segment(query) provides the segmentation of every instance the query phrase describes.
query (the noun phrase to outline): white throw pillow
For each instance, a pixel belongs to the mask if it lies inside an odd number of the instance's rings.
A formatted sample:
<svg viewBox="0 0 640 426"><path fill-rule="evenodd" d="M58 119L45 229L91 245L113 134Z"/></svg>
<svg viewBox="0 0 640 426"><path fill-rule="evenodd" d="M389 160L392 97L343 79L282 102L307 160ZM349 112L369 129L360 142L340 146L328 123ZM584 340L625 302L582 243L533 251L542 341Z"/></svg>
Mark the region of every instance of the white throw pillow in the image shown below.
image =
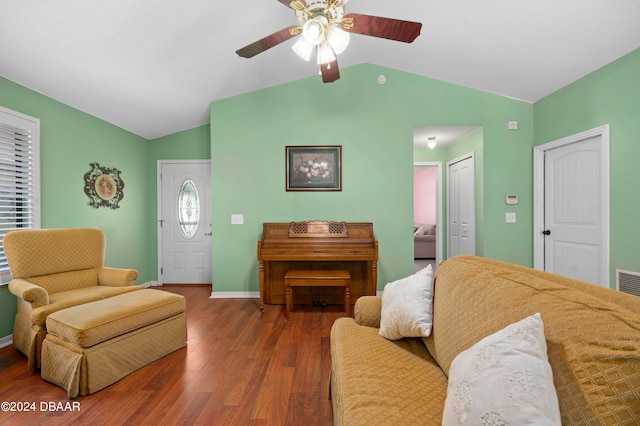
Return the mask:
<svg viewBox="0 0 640 426"><path fill-rule="evenodd" d="M382 296L382 304L379 334L384 337L391 340L398 340L404 337L425 337L430 335L432 325L433 283L431 264L411 276L386 284Z"/></svg>
<svg viewBox="0 0 640 426"><path fill-rule="evenodd" d="M553 381L552 371L548 361L543 324L540 314L536 313L485 338L456 356L450 368L447 395L444 408L442 425L522 425L526 424L545 425L561 425L561 420L557 396Z"/></svg>

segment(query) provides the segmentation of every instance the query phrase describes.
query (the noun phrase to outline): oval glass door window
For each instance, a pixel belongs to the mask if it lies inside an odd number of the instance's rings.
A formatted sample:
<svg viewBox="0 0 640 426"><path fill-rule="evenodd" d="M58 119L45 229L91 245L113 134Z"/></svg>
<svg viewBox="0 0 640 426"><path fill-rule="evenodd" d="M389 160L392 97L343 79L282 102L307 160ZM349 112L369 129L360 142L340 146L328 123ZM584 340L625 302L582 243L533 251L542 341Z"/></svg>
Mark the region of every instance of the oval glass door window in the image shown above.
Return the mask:
<svg viewBox="0 0 640 426"><path fill-rule="evenodd" d="M178 205L178 220L181 231L185 238L190 239L195 235L200 221L200 202L198 193L195 182L190 179L186 179L182 184L180 188L177 201Z"/></svg>

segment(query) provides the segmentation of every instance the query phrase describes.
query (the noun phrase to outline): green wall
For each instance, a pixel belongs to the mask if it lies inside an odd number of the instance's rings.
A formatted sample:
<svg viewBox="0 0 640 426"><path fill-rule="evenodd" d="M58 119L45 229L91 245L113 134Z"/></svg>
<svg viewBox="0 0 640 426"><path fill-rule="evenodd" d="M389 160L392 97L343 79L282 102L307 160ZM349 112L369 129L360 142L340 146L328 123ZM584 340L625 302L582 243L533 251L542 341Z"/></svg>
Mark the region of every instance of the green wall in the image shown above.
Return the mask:
<svg viewBox="0 0 640 426"><path fill-rule="evenodd" d="M150 150L148 141L122 129L0 77L0 106L40 119L41 131L41 227L97 227L104 230L107 240L105 263L110 266L134 268L141 271L137 283L142 283L153 278L148 269L148 215L147 194L149 185L146 161ZM116 168L121 171L121 177L125 184L119 209L93 208L88 205L89 199L84 192L84 174L89 171L91 162L99 162L102 166ZM15 312L15 298L8 290L7 286L0 286L0 337L11 334Z"/></svg>
<svg viewBox="0 0 640 426"><path fill-rule="evenodd" d="M615 269L640 271L640 259L638 245L640 238L640 227L637 222L640 215L640 198L637 185L640 180L640 169L636 163L640 155L640 81L640 48L616 61L566 87L536 103L534 108L535 126L535 145L539 145L606 124L610 126L610 285L615 288Z"/></svg>
<svg viewBox="0 0 640 426"><path fill-rule="evenodd" d="M476 125L483 127L484 169L483 212L480 218L485 232L480 252L487 256L523 264L532 264L531 214L508 228L504 221L504 195L517 192L526 205L531 206L532 178L533 106L527 103L373 65L365 64L341 70L341 79L331 84L323 84L317 76L211 103L211 133L213 225L213 291L258 291L256 248L263 222L299 221L316 219L372 222L379 244L378 287L413 271L413 128L419 126L443 126ZM343 190L339 192L302 193L285 191L285 149L286 145L343 145ZM245 226L230 225L231 213L244 213ZM507 121L520 121L520 131L507 131ZM381 86L375 82L379 74L387 75L387 83Z"/></svg>

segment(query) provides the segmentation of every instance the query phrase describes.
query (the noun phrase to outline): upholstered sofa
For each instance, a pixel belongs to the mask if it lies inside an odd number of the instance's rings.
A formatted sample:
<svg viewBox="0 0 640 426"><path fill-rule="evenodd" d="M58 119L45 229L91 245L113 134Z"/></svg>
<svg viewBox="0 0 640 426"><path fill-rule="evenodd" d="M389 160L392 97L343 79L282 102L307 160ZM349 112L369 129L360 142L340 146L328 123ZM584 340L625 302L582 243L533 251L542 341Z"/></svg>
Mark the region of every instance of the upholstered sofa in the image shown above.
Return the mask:
<svg viewBox="0 0 640 426"><path fill-rule="evenodd" d="M418 259L429 258L436 258L436 224L414 224L414 258Z"/></svg>
<svg viewBox="0 0 640 426"><path fill-rule="evenodd" d="M42 342L46 335L46 319L50 314L71 307L141 289L143 287L134 285L134 281L137 277L137 271L130 269L118 269L104 266L105 236L101 230L90 228L67 228L63 229L37 229L19 230L10 232L3 238L3 245L12 277L8 288L17 297L17 310L13 331L13 343L16 348L28 357L28 369L40 368Z"/></svg>
<svg viewBox="0 0 640 426"><path fill-rule="evenodd" d="M383 297L370 296L358 298L354 310L355 318L341 318L335 321L331 333L331 395L335 425L391 424L395 425L504 424L558 424L571 425L640 425L640 297L529 268L472 256L457 256L438 265L431 294L433 299L429 337L411 337L391 340L380 335L379 325L389 319L382 317ZM520 345L532 344L537 339L528 332L519 337L517 326L538 317L538 358L517 363L519 374L504 375L493 367L506 365ZM476 385L489 397L495 392L505 392L506 403L498 409L486 406L471 396ZM535 420L534 415L542 406L557 414L543 421ZM537 380L533 371L544 371L548 371L546 392ZM520 412L528 421L499 418L511 411ZM475 373L463 378L463 365L471 359L476 361L466 365ZM495 341L496 335L508 350L503 351ZM483 417L474 417L479 409Z"/></svg>

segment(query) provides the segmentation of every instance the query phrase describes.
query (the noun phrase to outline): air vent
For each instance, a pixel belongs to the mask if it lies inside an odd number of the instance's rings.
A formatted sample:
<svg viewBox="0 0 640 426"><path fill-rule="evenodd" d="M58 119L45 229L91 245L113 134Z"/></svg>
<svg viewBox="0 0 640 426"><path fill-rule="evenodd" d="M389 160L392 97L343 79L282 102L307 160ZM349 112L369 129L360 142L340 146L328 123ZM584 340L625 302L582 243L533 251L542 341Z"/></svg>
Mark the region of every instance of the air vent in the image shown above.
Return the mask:
<svg viewBox="0 0 640 426"><path fill-rule="evenodd" d="M616 269L616 279L617 289L620 291L638 296L640 296L640 273L636 272L627 271Z"/></svg>

